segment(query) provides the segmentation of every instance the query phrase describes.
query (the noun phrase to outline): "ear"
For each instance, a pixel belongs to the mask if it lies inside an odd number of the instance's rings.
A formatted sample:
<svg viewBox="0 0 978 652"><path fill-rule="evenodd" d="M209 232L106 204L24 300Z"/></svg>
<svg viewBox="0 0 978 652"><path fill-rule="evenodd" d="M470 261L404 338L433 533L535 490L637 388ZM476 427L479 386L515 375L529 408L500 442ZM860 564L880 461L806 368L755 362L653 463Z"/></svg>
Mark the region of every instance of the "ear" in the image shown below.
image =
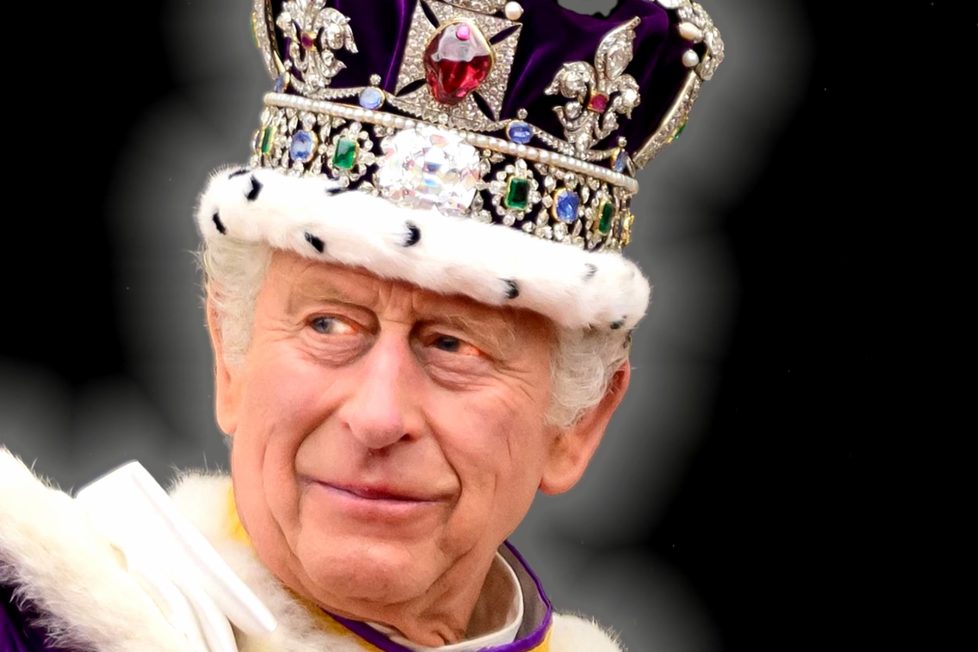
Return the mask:
<svg viewBox="0 0 978 652"><path fill-rule="evenodd" d="M215 412L218 424L221 430L228 435L234 435L237 427L241 388L240 370L233 369L228 366L225 359L220 322L217 311L209 297L206 303L207 323L213 347L215 366Z"/></svg>
<svg viewBox="0 0 978 652"><path fill-rule="evenodd" d="M631 367L627 359L615 373L603 398L598 404L587 411L578 422L557 434L552 446L540 487L543 492L552 495L568 491L579 481L598 446L613 414L620 404L629 384Z"/></svg>

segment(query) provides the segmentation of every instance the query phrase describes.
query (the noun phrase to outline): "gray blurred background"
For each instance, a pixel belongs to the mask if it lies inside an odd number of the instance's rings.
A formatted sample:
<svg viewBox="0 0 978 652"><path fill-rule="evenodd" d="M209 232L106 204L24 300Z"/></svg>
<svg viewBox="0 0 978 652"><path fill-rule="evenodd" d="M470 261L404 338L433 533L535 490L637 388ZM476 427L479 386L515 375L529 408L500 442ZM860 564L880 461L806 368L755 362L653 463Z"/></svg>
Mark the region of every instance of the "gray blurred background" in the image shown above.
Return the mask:
<svg viewBox="0 0 978 652"><path fill-rule="evenodd" d="M813 285L835 295L834 309L858 337L873 300L842 290L831 281L866 277L854 261L875 231L839 215L852 207L832 200L858 160L843 156L822 162L819 152L847 139L858 115L850 105L862 49L835 54L856 27L873 20L848 14L844 22L827 3L786 0L709 0L704 3L723 33L728 57L702 93L684 136L641 172L634 241L628 251L655 283L653 305L635 337L632 387L586 477L570 494L539 498L513 540L540 575L558 609L588 613L619 633L629 650L707 652L782 647L782 634L806 628L800 613L817 605L809 582L846 576L826 532L807 516L820 499L841 506L853 450L811 397L819 371L839 360L831 404L855 406L849 425L869 419L858 394L871 357L818 327L826 316L805 312L815 258L823 275ZM207 173L224 163L245 161L269 81L250 37L246 0L151 0L66 9L72 35L62 34L72 54L46 85L60 101L45 102L12 137L28 158L8 190L34 208L23 214L7 204L9 228L3 272L7 293L0 353L0 442L66 489L76 488L116 465L137 458L165 485L179 468L226 469L227 453L213 418L212 359L203 324L199 273L193 260L198 241L191 215ZM612 0L561 0L569 8L590 12L610 9ZM925 33L943 19L919 5L911 18ZM838 616L849 607L840 588L828 610ZM40 150L54 137L61 144L57 161ZM19 51L29 57L38 45L27 37Z"/></svg>

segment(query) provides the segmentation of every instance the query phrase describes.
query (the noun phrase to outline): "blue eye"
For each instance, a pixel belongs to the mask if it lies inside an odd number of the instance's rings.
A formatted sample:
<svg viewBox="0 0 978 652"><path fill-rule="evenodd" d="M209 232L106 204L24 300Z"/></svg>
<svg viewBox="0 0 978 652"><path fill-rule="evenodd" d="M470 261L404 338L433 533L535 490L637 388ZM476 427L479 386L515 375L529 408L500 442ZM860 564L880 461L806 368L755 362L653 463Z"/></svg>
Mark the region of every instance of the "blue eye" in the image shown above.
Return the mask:
<svg viewBox="0 0 978 652"><path fill-rule="evenodd" d="M432 346L441 351L471 357L483 357L484 353L476 347L456 337L444 335L440 335L432 342Z"/></svg>
<svg viewBox="0 0 978 652"><path fill-rule="evenodd" d="M333 327L335 320L328 317L319 317L313 320L312 325L313 329L322 334L328 334L332 332Z"/></svg>
<svg viewBox="0 0 978 652"><path fill-rule="evenodd" d="M311 324L313 329L317 332L324 335L347 335L354 334L356 331L351 325L340 319L330 316L321 316L312 320Z"/></svg>
<svg viewBox="0 0 978 652"><path fill-rule="evenodd" d="M435 347L446 352L457 353L460 349L461 345L461 341L456 338L448 336L441 336L434 343Z"/></svg>

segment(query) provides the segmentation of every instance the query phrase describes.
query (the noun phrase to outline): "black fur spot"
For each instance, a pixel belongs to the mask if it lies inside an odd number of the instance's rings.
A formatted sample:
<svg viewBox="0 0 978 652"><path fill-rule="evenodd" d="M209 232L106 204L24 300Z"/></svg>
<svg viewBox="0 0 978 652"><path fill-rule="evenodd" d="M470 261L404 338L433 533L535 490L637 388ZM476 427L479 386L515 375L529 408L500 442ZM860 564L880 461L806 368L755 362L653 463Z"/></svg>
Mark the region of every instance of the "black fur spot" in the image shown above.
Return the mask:
<svg viewBox="0 0 978 652"><path fill-rule="evenodd" d="M326 189L327 195L331 196L335 196L343 193L347 191L347 189L342 187L331 187Z"/></svg>
<svg viewBox="0 0 978 652"><path fill-rule="evenodd" d="M253 175L251 178L251 189L247 196L248 201L255 201L258 197L263 187L263 186Z"/></svg>
<svg viewBox="0 0 978 652"><path fill-rule="evenodd" d="M325 247L323 240L307 232L306 231L305 236L306 241L310 243L320 254L324 253Z"/></svg>
<svg viewBox="0 0 978 652"><path fill-rule="evenodd" d="M251 169L245 168L241 168L229 174L228 178L229 180L239 176L242 176L249 173Z"/></svg>
<svg viewBox="0 0 978 652"><path fill-rule="evenodd" d="M221 234L224 235L227 233L227 229L221 220L218 213L214 213L212 219L216 227Z"/></svg>
<svg viewBox="0 0 978 652"><path fill-rule="evenodd" d="M409 247L416 245L421 239L421 231L413 222L407 222L406 226L408 233L405 239L402 243L402 246Z"/></svg>
<svg viewBox="0 0 978 652"><path fill-rule="evenodd" d="M591 263L586 263L587 271L584 278L585 281L590 281L596 274L598 270L597 266Z"/></svg>
<svg viewBox="0 0 978 652"><path fill-rule="evenodd" d="M613 330L618 330L622 328L624 324L625 320L624 317L623 319L612 323L609 327Z"/></svg>
<svg viewBox="0 0 978 652"><path fill-rule="evenodd" d="M518 285L515 280L509 279L503 279L503 281L508 287L506 294L507 299L511 300L515 299L520 296L520 291Z"/></svg>

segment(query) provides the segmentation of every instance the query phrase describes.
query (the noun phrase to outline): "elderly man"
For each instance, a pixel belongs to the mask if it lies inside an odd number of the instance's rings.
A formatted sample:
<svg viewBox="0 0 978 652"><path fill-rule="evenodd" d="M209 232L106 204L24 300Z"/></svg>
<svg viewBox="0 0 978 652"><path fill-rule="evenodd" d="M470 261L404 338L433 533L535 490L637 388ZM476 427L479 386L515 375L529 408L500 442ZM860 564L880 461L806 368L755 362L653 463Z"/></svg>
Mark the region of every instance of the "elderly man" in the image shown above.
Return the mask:
<svg viewBox="0 0 978 652"><path fill-rule="evenodd" d="M380 650L608 652L620 649L611 636L584 619L554 614L539 582L506 539L524 518L537 491L564 493L580 479L629 383L629 336L649 303L649 283L621 251L631 238L634 173L681 132L692 101L723 55L719 35L701 8L684 0L623 0L609 16L582 17L547 0L411 0L256 0L255 37L274 79L248 166L215 173L199 203L207 319L215 356L217 421L231 443L231 477L189 476L171 494L190 531L155 497L146 504L164 514L190 557L229 566L233 581L165 577L170 550L138 547L140 519L115 518L112 484L73 499L43 486L10 455L0 455L0 575L4 650L43 650L56 643L78 650L238 650L272 652ZM220 592L238 580L260 623L252 627Z"/></svg>

